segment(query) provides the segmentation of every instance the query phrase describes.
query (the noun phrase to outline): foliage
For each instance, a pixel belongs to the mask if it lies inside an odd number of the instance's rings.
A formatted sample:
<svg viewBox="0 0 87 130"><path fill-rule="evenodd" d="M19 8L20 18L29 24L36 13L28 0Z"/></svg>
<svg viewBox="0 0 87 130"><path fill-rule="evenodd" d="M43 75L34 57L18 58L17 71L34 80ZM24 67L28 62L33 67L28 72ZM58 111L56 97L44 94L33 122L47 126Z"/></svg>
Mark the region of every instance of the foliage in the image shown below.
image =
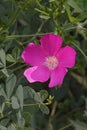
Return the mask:
<svg viewBox="0 0 87 130"><path fill-rule="evenodd" d="M82 130L86 130L87 128L87 79L87 25L87 0L28 0L0 0L0 130L63 130L67 129L67 130L71 129ZM71 70L70 70L66 77L62 86L58 86L55 88L49 89L47 86L49 82L43 83L35 83L31 84L24 78L23 74L24 70L28 67L21 58L21 54L23 50L29 42L34 42L39 44L39 40L42 35L49 32L58 34L63 37L63 45L69 45L75 48L77 52L76 66Z"/></svg>

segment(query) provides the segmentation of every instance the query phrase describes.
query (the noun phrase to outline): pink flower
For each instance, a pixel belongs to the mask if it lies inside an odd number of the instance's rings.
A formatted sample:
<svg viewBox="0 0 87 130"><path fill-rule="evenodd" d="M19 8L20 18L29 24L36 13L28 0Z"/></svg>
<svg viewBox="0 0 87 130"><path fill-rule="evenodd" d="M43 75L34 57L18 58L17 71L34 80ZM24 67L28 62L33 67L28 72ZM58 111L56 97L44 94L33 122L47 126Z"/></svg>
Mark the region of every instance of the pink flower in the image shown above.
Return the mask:
<svg viewBox="0 0 87 130"><path fill-rule="evenodd" d="M29 44L25 49L22 54L22 57L24 61L28 64L33 66L25 70L24 74L27 79L30 83L37 82L44 82L48 80L50 77L50 81L49 86L51 88L56 86L57 85L61 85L63 82L63 80L68 71L67 67L68 68L72 68L75 64L76 52L73 48L69 46L64 46L66 47L61 48L62 44L62 37L58 35L52 34L45 34L40 40L41 45L37 45L33 43L29 43Z"/></svg>

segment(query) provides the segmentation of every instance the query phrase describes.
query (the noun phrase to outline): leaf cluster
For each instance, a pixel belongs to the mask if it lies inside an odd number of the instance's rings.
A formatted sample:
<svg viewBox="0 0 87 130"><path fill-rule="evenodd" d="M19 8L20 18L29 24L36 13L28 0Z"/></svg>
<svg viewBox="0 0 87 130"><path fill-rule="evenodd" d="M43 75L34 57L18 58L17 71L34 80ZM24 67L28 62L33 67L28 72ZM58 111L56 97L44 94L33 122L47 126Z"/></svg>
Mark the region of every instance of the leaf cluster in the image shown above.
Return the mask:
<svg viewBox="0 0 87 130"><path fill-rule="evenodd" d="M66 130L75 130L73 129L80 130L86 130L87 128L87 79L87 23L87 0L0 0L0 130ZM39 45L39 40L41 36L47 33L55 33L63 37L63 46L68 45L72 46L77 52L76 63L75 68L71 69L65 78L62 86L58 86L55 88L50 89L47 87L49 81L45 83L37 83L31 84L27 81L23 75L24 70L29 67L29 66L24 63L21 57L22 52L29 42L33 42Z"/></svg>

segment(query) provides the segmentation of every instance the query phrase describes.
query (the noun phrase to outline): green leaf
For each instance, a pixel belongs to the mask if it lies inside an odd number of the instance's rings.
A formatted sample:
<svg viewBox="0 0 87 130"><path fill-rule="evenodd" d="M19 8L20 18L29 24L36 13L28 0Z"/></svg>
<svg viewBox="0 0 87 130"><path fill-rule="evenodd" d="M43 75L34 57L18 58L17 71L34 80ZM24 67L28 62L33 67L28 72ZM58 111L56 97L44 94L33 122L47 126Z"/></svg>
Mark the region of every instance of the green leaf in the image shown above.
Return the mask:
<svg viewBox="0 0 87 130"><path fill-rule="evenodd" d="M78 22L83 20L87 18L87 11L85 11L80 14L80 15L76 17Z"/></svg>
<svg viewBox="0 0 87 130"><path fill-rule="evenodd" d="M49 114L49 109L46 105L42 104L40 106L40 110L45 114Z"/></svg>
<svg viewBox="0 0 87 130"><path fill-rule="evenodd" d="M34 101L38 102L42 102L41 98L39 93L37 93L39 92L35 93L34 97Z"/></svg>
<svg viewBox="0 0 87 130"><path fill-rule="evenodd" d="M2 73L7 77L9 77L9 76L8 72L6 68L2 69L1 68Z"/></svg>
<svg viewBox="0 0 87 130"><path fill-rule="evenodd" d="M16 61L17 60L20 58L20 49L16 47L12 50L12 55Z"/></svg>
<svg viewBox="0 0 87 130"><path fill-rule="evenodd" d="M3 113L5 106L5 102L3 102L2 107L2 113Z"/></svg>
<svg viewBox="0 0 87 130"><path fill-rule="evenodd" d="M29 95L27 96L35 101L40 102L41 102L41 99L39 93L35 92L35 90L31 88L26 86L26 89L25 87L23 88L27 90L26 91L26 95Z"/></svg>
<svg viewBox="0 0 87 130"><path fill-rule="evenodd" d="M11 62L15 62L15 61L14 57L10 54L7 54L7 58L6 56L7 61Z"/></svg>
<svg viewBox="0 0 87 130"><path fill-rule="evenodd" d="M74 8L74 12L80 13L84 11L78 6L78 5L75 0L68 0L68 4L73 8Z"/></svg>
<svg viewBox="0 0 87 130"><path fill-rule="evenodd" d="M7 58L6 56L7 61L12 62L16 62L21 58L20 55L20 49L16 47L12 50L12 54L7 54Z"/></svg>
<svg viewBox="0 0 87 130"><path fill-rule="evenodd" d="M36 92L34 91L35 90L29 87L28 88L28 93L30 97L30 98L34 99L34 98L36 94Z"/></svg>
<svg viewBox="0 0 87 130"><path fill-rule="evenodd" d="M6 94L4 90L4 87L1 83L0 86L0 96L3 96L6 100L7 98Z"/></svg>
<svg viewBox="0 0 87 130"><path fill-rule="evenodd" d="M41 15L40 14L40 18L47 20L50 18L49 16Z"/></svg>
<svg viewBox="0 0 87 130"><path fill-rule="evenodd" d="M1 95L0 98L0 113L4 113L3 112L5 106L4 99Z"/></svg>
<svg viewBox="0 0 87 130"><path fill-rule="evenodd" d="M19 105L17 97L13 96L11 99L12 103L12 108L15 109L19 109L20 106Z"/></svg>
<svg viewBox="0 0 87 130"><path fill-rule="evenodd" d="M67 2L65 2L65 8L68 15L68 17L71 23L77 23L77 19L73 16L72 15L69 5L68 6Z"/></svg>
<svg viewBox="0 0 87 130"><path fill-rule="evenodd" d="M21 109L23 110L23 97L24 99L23 93L23 89L22 85L19 85L16 92L16 95L20 104Z"/></svg>
<svg viewBox="0 0 87 130"><path fill-rule="evenodd" d="M24 127L25 123L25 121L23 117L22 116L21 112L19 110L17 114L18 126L20 127Z"/></svg>
<svg viewBox="0 0 87 130"><path fill-rule="evenodd" d="M76 23L81 21L87 18L87 11L82 12L81 14L76 17L72 16L72 12L71 12L70 8L67 3L65 3L65 7L70 21L72 23Z"/></svg>
<svg viewBox="0 0 87 130"><path fill-rule="evenodd" d="M0 126L0 130L7 130L7 128L1 125Z"/></svg>
<svg viewBox="0 0 87 130"><path fill-rule="evenodd" d="M31 120L32 116L33 115L29 112L25 112L24 111L23 116L25 120L26 124L29 124Z"/></svg>
<svg viewBox="0 0 87 130"><path fill-rule="evenodd" d="M84 11L86 11L87 9L87 0L75 0L78 6Z"/></svg>
<svg viewBox="0 0 87 130"><path fill-rule="evenodd" d="M75 127L75 130L87 130L87 125L85 123L77 121L70 120L71 124Z"/></svg>
<svg viewBox="0 0 87 130"><path fill-rule="evenodd" d="M40 96L43 103L44 99L45 101L48 96L48 92L45 90L41 90L40 92Z"/></svg>
<svg viewBox="0 0 87 130"><path fill-rule="evenodd" d="M18 15L19 15L20 9L21 8L16 8L16 9L13 14L11 19L10 20L8 24L8 26L12 26L12 24L14 24Z"/></svg>
<svg viewBox="0 0 87 130"><path fill-rule="evenodd" d="M6 130L16 130L15 126L12 124L8 127L8 129Z"/></svg>
<svg viewBox="0 0 87 130"><path fill-rule="evenodd" d="M5 60L6 56L5 58L5 53L3 49L0 49L0 68L7 66L6 65L6 58Z"/></svg>
<svg viewBox="0 0 87 130"><path fill-rule="evenodd" d="M7 126L10 120L10 118L4 118L4 119L0 121L0 124L5 127ZM9 115L9 114L8 113L8 115ZM1 129L0 128L0 130L1 130Z"/></svg>
<svg viewBox="0 0 87 130"><path fill-rule="evenodd" d="M13 73L11 76L6 79L6 88L7 96L9 99L12 95L16 82L16 77Z"/></svg>
<svg viewBox="0 0 87 130"><path fill-rule="evenodd" d="M63 30L64 30L66 31L64 32L69 31L74 29L78 26L71 23L67 23L67 24L63 26Z"/></svg>

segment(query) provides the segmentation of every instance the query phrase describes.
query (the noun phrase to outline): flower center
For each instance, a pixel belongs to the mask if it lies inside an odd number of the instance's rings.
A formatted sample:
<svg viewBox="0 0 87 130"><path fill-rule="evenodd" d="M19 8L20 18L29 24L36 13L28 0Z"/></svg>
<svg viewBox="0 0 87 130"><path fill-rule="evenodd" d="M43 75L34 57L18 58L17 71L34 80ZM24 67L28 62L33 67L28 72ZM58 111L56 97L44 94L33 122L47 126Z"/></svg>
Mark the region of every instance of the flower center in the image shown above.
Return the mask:
<svg viewBox="0 0 87 130"><path fill-rule="evenodd" d="M54 70L58 65L58 61L56 57L54 56L48 56L50 57L46 57L45 65L51 70Z"/></svg>

